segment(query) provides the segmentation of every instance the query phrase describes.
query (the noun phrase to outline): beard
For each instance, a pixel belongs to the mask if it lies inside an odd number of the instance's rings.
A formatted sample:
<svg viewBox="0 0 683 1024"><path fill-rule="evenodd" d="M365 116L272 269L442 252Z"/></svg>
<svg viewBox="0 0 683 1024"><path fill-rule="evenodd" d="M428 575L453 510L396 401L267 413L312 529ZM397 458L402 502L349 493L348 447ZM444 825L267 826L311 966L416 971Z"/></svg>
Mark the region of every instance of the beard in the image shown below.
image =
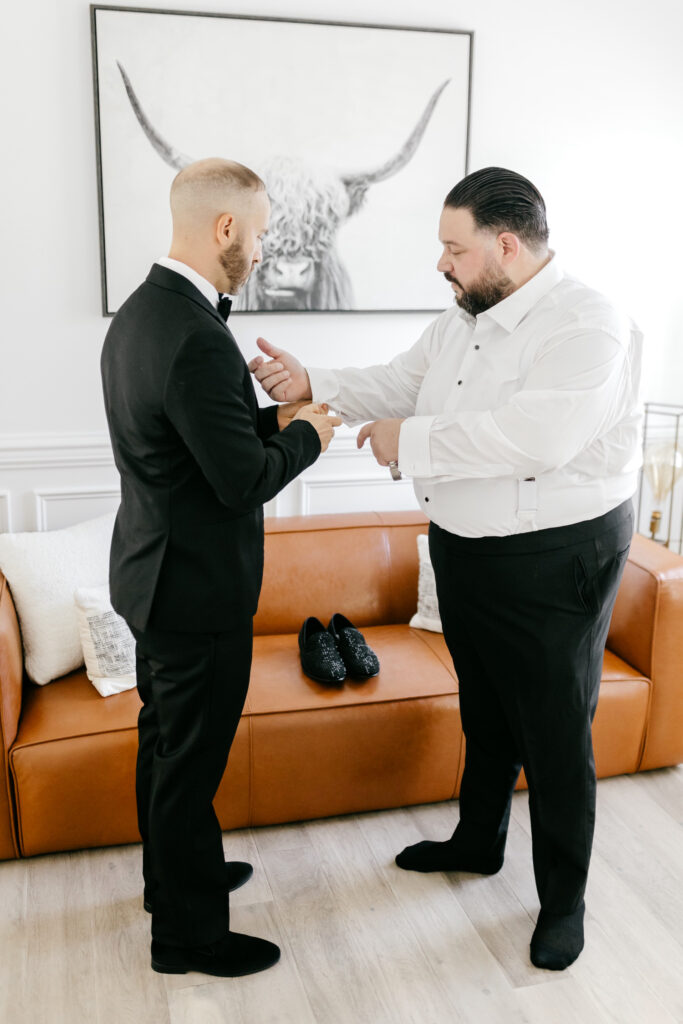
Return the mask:
<svg viewBox="0 0 683 1024"><path fill-rule="evenodd" d="M238 239L235 245L227 250L221 251L219 258L220 265L228 281L229 286L224 290L228 293L235 295L239 292L249 278L252 268L252 259L243 249Z"/></svg>
<svg viewBox="0 0 683 1024"><path fill-rule="evenodd" d="M457 284L461 290L461 296L455 296L455 301L465 312L474 317L494 306L508 296L514 289L514 285L510 278L499 269L491 259L485 266L479 278L466 291L457 279L447 273L443 274L448 282Z"/></svg>

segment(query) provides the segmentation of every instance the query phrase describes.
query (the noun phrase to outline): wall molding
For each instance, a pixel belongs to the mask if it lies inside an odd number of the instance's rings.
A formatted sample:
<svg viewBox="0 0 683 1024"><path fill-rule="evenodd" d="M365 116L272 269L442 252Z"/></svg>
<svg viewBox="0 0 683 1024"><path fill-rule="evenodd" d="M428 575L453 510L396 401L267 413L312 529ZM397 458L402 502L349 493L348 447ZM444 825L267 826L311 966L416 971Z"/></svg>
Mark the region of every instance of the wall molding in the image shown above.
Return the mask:
<svg viewBox="0 0 683 1024"><path fill-rule="evenodd" d="M10 491L0 491L0 533L7 533L12 532L12 521L10 495Z"/></svg>
<svg viewBox="0 0 683 1024"><path fill-rule="evenodd" d="M57 529L109 511L119 500L119 481L108 434L104 432L63 433L48 434L0 434L0 473L3 489L0 493L0 528L3 532ZM377 506L378 510L414 508L415 502L410 481L393 482L388 471L378 466L368 445L359 452L356 446L356 432L344 427L333 439L322 460L311 466L268 504L268 515L298 515L326 511L362 511Z"/></svg>
<svg viewBox="0 0 683 1024"><path fill-rule="evenodd" d="M99 500L108 502L120 499L120 489L105 486L103 487L54 488L33 491L34 501L35 529L39 531L44 531L50 528L49 521L50 508L56 508L60 503Z"/></svg>
<svg viewBox="0 0 683 1024"><path fill-rule="evenodd" d="M113 466L115 462L108 433L97 433L72 433L0 435L0 469L31 469L36 467L57 468ZM351 455L371 455L369 449L358 452L355 437L347 435L340 438L334 437L325 455L326 460L345 458Z"/></svg>
<svg viewBox="0 0 683 1024"><path fill-rule="evenodd" d="M114 466L113 454L108 434L104 433L58 434L48 434L0 435L0 469L60 468Z"/></svg>
<svg viewBox="0 0 683 1024"><path fill-rule="evenodd" d="M361 457L369 455L375 461L369 447L358 450L355 438L346 436L339 438L335 436L324 454L325 461L332 459L353 455L357 457Z"/></svg>
<svg viewBox="0 0 683 1024"><path fill-rule="evenodd" d="M361 488L365 489L378 487L382 489L391 488L391 493L395 495L408 492L414 498L414 492L411 480L407 479L395 481L389 476L356 476L352 477L326 476L324 477L300 478L300 514L304 515L311 514L311 506L315 492L325 490L338 492L356 488Z"/></svg>

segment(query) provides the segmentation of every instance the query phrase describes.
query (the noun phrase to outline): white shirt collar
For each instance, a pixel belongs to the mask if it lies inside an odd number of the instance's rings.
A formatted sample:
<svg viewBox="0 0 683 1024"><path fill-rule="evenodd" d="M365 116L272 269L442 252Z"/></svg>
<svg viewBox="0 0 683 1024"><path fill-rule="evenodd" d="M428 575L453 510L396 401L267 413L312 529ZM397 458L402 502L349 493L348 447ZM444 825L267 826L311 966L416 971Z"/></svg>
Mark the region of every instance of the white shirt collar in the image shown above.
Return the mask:
<svg viewBox="0 0 683 1024"><path fill-rule="evenodd" d="M156 260L156 263L183 276L193 284L205 297L212 305L214 309L217 309L219 298L219 294L215 286L187 264L170 257L161 257Z"/></svg>
<svg viewBox="0 0 683 1024"><path fill-rule="evenodd" d="M535 305L563 279L564 274L553 252L550 261L544 266L528 281L494 306L487 310L482 315L488 315L508 332L514 331L525 316Z"/></svg>

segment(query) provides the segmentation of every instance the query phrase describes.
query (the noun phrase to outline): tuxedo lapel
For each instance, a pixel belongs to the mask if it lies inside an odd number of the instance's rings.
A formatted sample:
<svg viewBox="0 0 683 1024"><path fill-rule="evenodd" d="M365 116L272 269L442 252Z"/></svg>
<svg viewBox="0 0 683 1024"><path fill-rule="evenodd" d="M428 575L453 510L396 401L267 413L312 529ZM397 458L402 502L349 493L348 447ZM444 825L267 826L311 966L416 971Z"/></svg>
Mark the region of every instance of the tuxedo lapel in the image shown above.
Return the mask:
<svg viewBox="0 0 683 1024"><path fill-rule="evenodd" d="M226 322L200 290L181 274L155 263L147 276L147 282L157 286L183 295L211 314L215 320L227 330Z"/></svg>
<svg viewBox="0 0 683 1024"><path fill-rule="evenodd" d="M203 310L211 314L216 321L222 325L231 341L239 351L239 347L226 322L203 294L184 276L158 264L153 264L146 281L153 285L182 295L189 299ZM249 406L255 425L258 421L258 406L251 375L244 359L244 378L245 398Z"/></svg>

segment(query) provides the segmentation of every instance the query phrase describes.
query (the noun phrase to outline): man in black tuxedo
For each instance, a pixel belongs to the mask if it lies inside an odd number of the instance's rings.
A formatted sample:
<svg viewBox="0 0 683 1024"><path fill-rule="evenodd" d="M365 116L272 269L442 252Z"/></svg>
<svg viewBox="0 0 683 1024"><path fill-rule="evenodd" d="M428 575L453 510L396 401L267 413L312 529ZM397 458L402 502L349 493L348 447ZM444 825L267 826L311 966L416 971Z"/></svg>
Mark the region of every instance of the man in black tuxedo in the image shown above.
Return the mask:
<svg viewBox="0 0 683 1024"><path fill-rule="evenodd" d="M302 403L258 409L249 370L226 323L231 301L220 292L237 293L261 259L261 245L271 210L263 182L248 167L214 158L190 165L177 175L171 189L173 239L169 257L159 261L114 317L103 346L102 371L106 411L122 495L111 544L110 581L113 606L128 623L137 641L137 680L141 700L136 792L143 853L145 908L152 912L152 968L165 974L197 970L220 976L237 976L265 969L280 959L277 945L229 930L228 892L249 879L251 865L224 862L221 829L211 804L223 775L248 688L252 647L252 619L257 607L263 568L263 505L325 451L339 421L320 407Z"/></svg>

